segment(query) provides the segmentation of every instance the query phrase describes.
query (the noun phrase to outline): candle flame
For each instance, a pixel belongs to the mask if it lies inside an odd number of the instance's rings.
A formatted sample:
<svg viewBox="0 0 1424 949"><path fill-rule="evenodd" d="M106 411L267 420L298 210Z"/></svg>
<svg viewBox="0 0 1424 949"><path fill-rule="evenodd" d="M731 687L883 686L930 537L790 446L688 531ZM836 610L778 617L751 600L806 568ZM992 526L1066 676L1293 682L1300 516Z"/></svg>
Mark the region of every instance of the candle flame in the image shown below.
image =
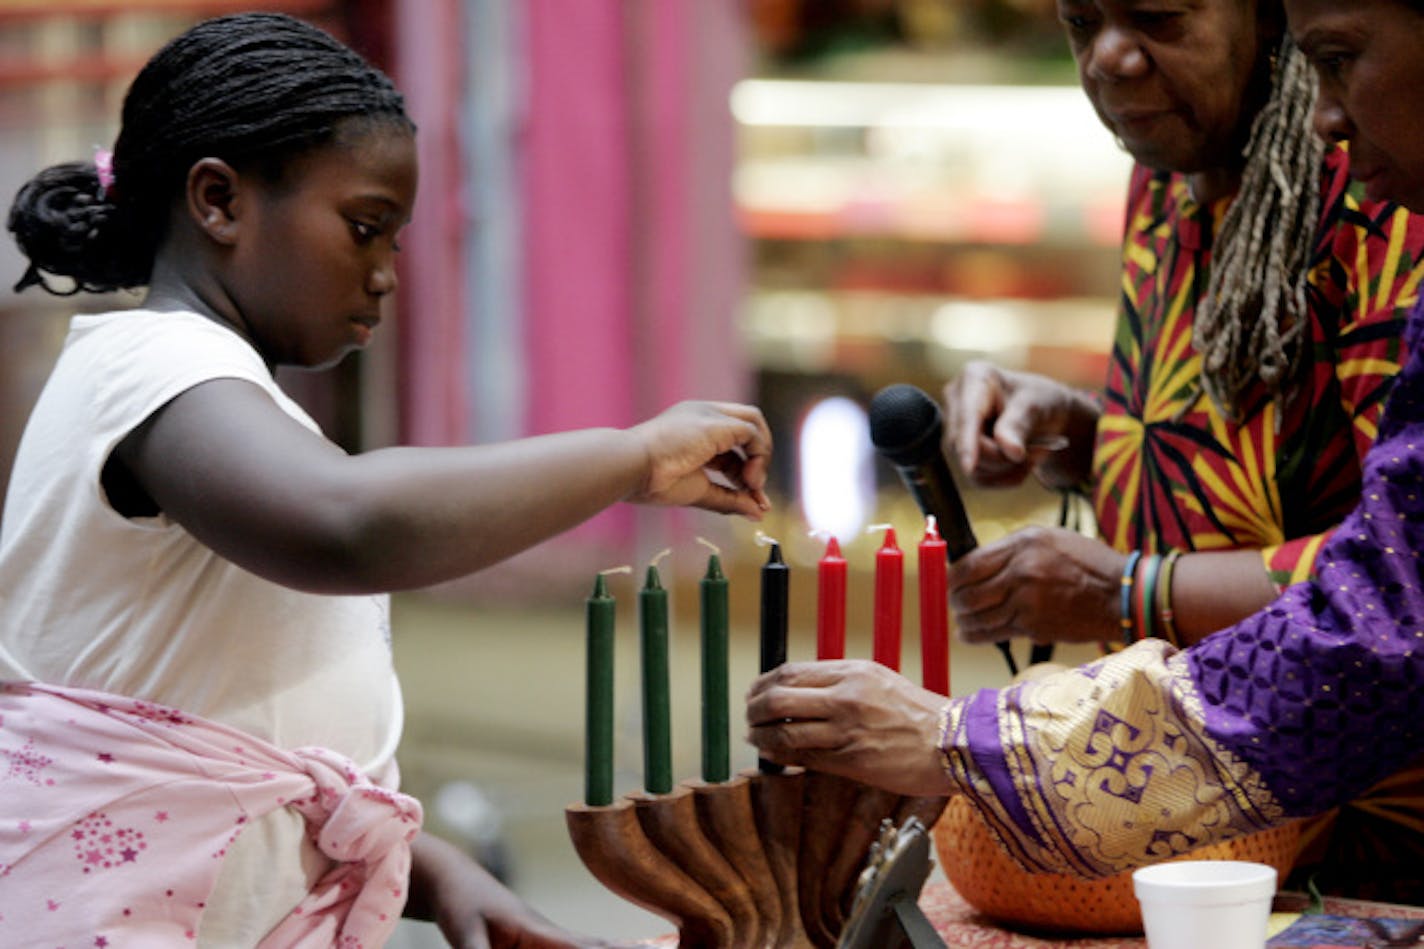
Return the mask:
<svg viewBox="0 0 1424 949"><path fill-rule="evenodd" d="M703 537L697 535L696 541L710 549L712 553L720 556L721 552L720 548L715 544Z"/></svg>
<svg viewBox="0 0 1424 949"><path fill-rule="evenodd" d="M755 542L758 546L779 546L779 541L771 537L760 530L757 530L754 538Z"/></svg>

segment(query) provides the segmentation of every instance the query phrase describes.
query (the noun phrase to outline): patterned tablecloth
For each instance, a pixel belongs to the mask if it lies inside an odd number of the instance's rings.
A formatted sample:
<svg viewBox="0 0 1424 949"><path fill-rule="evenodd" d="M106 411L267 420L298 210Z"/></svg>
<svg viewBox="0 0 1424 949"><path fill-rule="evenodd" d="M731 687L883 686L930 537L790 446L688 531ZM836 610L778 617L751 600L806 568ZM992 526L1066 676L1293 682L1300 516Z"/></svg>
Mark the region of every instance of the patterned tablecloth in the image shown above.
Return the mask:
<svg viewBox="0 0 1424 949"><path fill-rule="evenodd" d="M943 879L936 878L927 883L921 895L920 906L947 946L953 949L1146 949L1143 937L1059 937L1030 935L1011 931L991 921L974 909ZM1424 920L1424 907L1403 906L1332 898L1326 898L1322 910L1328 914L1361 918L1386 917ZM1302 894L1282 893L1276 897L1269 932L1273 935L1288 927L1310 904ZM661 947L675 947L678 941L674 935L658 940L654 945Z"/></svg>

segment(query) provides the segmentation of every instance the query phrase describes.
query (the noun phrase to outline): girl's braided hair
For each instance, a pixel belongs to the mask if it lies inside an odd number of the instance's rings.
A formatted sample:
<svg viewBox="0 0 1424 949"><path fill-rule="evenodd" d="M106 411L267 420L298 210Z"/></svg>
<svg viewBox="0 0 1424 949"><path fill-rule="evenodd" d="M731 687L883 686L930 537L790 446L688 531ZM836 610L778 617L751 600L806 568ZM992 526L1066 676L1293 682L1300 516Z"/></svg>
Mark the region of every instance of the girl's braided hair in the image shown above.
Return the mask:
<svg viewBox="0 0 1424 949"><path fill-rule="evenodd" d="M392 123L413 130L401 95L387 76L324 31L286 15L255 12L204 20L167 44L150 59L130 86L123 104L121 129L113 151L111 185L103 187L95 162L65 162L43 170L20 189L9 213L8 228L31 263L15 290L38 284L53 293L104 292L147 285L173 202L177 198L194 161L216 156L237 168L251 168L275 182L292 157L333 141L341 124L352 119ZM43 273L72 278L73 290L56 290L45 281Z"/></svg>

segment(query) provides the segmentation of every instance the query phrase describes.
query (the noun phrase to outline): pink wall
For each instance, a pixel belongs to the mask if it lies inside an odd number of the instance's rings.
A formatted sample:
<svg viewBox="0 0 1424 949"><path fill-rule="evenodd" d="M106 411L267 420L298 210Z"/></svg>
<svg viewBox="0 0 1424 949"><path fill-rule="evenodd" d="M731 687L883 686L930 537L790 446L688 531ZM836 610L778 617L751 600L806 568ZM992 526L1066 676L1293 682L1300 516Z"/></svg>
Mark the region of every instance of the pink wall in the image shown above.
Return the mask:
<svg viewBox="0 0 1424 949"><path fill-rule="evenodd" d="M417 143L420 166L420 185L412 223L402 236L398 371L400 439L416 446L464 443L469 420L461 356L467 315L463 254L464 204L463 173L458 118L464 79L460 0L430 0L420 5L418 14L408 4L398 4L394 50L396 82L406 96L407 107L418 128Z"/></svg>
<svg viewBox="0 0 1424 949"><path fill-rule="evenodd" d="M745 66L745 26L734 0L627 0L615 3L526 0L517 6L523 55L516 57L522 114L510 141L519 169L521 312L525 388L517 431L529 435L590 426L629 426L684 398L748 398L749 377L736 337L736 313L744 281L743 249L732 212L733 129L727 96ZM397 76L421 128L421 195L404 256L400 361L403 440L422 444L464 441L482 407L468 404L464 347L468 308L460 229L465 222L460 164L461 14L460 0L434 0L416 12L398 4ZM627 549L633 554L678 527L676 515L614 509L564 541Z"/></svg>
<svg viewBox="0 0 1424 949"><path fill-rule="evenodd" d="M744 38L736 4L698 0L630 0L624 3L570 4L561 0L531 0L525 5L531 68L525 187L529 256L526 269L531 380L527 425L533 433L589 424L633 424L685 398L747 398L748 375L737 341L735 315L744 282L742 247L732 213L733 128L727 104L731 86L742 74ZM603 515L586 531L627 538L637 556L682 538L687 519L671 512L623 511Z"/></svg>
<svg viewBox="0 0 1424 949"><path fill-rule="evenodd" d="M636 292L631 251L635 230L634 200L640 192L630 176L629 145L633 123L627 100L627 74L631 66L622 38L621 3L569 3L558 0L532 0L524 5L529 54L527 131L521 145L524 187L526 339L530 374L526 426L531 434L592 425L625 424L635 417L633 332Z"/></svg>

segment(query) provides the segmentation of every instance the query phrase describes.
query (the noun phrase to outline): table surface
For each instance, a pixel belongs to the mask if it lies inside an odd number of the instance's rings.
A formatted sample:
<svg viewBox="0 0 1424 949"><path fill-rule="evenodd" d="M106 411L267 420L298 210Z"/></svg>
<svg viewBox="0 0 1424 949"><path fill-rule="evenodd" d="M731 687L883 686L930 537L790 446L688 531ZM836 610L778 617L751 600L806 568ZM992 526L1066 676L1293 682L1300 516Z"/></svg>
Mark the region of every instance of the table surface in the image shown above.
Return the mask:
<svg viewBox="0 0 1424 949"><path fill-rule="evenodd" d="M957 949L1146 949L1143 937L1053 936L1014 932L990 920L972 907L943 879L932 879L922 891L919 905L947 946ZM1327 897L1322 909L1327 914L1365 918L1376 917L1424 919L1424 908ZM1309 907L1311 901L1303 894L1282 892L1276 896L1268 932L1273 935L1284 929ZM656 947L677 946L676 935L657 940Z"/></svg>
<svg viewBox="0 0 1424 949"><path fill-rule="evenodd" d="M1010 931L979 914L947 883L933 880L922 892L920 905L948 946L981 949L1043 949L1047 947L1073 947L1077 949L1139 949L1147 944L1142 937L1057 937L1029 935ZM1321 910L1326 914L1364 918L1383 917L1424 919L1424 907L1409 906L1327 897ZM1305 894L1282 892L1275 898L1268 934L1274 935L1287 927L1311 905Z"/></svg>

